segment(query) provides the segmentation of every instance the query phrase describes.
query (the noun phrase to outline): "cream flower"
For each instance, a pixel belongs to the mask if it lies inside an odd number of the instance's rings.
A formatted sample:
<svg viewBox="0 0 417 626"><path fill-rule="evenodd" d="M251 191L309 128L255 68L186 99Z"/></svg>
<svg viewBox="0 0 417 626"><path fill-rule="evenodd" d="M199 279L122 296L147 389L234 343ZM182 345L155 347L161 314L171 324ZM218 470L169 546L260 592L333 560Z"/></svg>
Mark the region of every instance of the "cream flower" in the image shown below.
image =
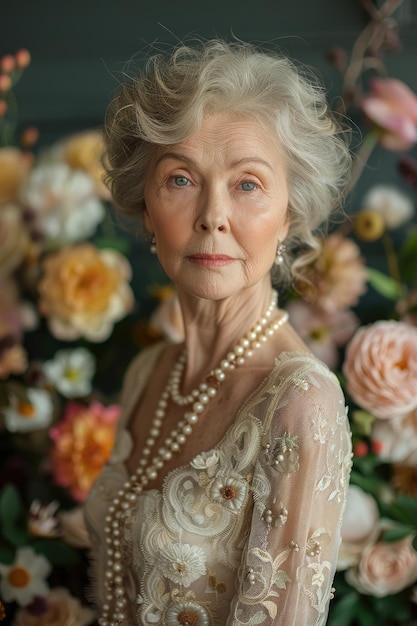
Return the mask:
<svg viewBox="0 0 417 626"><path fill-rule="evenodd" d="M395 187L386 185L375 185L365 195L362 202L363 208L380 214L383 218L388 229L395 229L409 221L414 214L414 205L410 198Z"/></svg>
<svg viewBox="0 0 417 626"><path fill-rule="evenodd" d="M151 327L163 336L168 341L175 343L181 343L184 339L184 328L181 310L178 299L175 293L172 293L168 298L164 298L152 314L149 322Z"/></svg>
<svg viewBox="0 0 417 626"><path fill-rule="evenodd" d="M35 596L43 596L48 594L49 588L45 580L50 574L52 569L48 560L43 555L37 555L33 549L29 547L22 547L17 550L15 561L10 565L0 564L0 576L1 574L0 589L1 595L5 602L10 602L14 600L21 606L26 606L32 602Z"/></svg>
<svg viewBox="0 0 417 626"><path fill-rule="evenodd" d="M381 597L398 593L415 582L417 578L417 553L412 547L411 543L412 537L408 537L400 541L394 542L379 542L364 548L358 567L347 571L345 575L348 582L361 593Z"/></svg>
<svg viewBox="0 0 417 626"><path fill-rule="evenodd" d="M205 553L200 547L187 544L176 543L168 545L160 550L158 562L160 568L163 575L174 583L182 585L186 587L206 573L205 559Z"/></svg>
<svg viewBox="0 0 417 626"><path fill-rule="evenodd" d="M395 463L399 463L409 466L417 466L417 407L405 415L389 420L375 420L372 425L372 439L378 442L379 446L379 456L384 462Z"/></svg>
<svg viewBox="0 0 417 626"><path fill-rule="evenodd" d="M55 515L59 507L59 503L56 500L46 505L42 504L39 500L34 500L31 504L29 512L28 529L31 534L35 536L46 537L58 536L57 525L58 527L58 519Z"/></svg>
<svg viewBox="0 0 417 626"><path fill-rule="evenodd" d="M304 284L300 284L300 289L306 300L313 302L319 307L329 313L356 305L359 298L366 290L367 276L363 260L360 255L360 249L354 242L338 233L333 233L324 240L320 255L308 271L307 277L314 287Z"/></svg>
<svg viewBox="0 0 417 626"><path fill-rule="evenodd" d="M165 615L165 622L167 626L210 626L211 621L208 612L203 606L191 601L183 601L179 600L169 605Z"/></svg>
<svg viewBox="0 0 417 626"><path fill-rule="evenodd" d="M237 473L231 471L227 473L220 473L210 486L210 496L214 501L219 503L228 509L234 512L239 511L246 499L248 488L246 481Z"/></svg>
<svg viewBox="0 0 417 626"><path fill-rule="evenodd" d="M286 307L292 324L315 355L332 369L337 367L339 360L338 348L346 344L358 327L359 321L355 314L349 309L338 310L328 313L302 300L295 300L288 303Z"/></svg>
<svg viewBox="0 0 417 626"><path fill-rule="evenodd" d="M343 366L343 372L347 381L347 391L359 405L380 418L390 418L406 414L417 406L417 329L405 323L393 321L382 321L360 328L348 345Z"/></svg>
<svg viewBox="0 0 417 626"><path fill-rule="evenodd" d="M104 218L104 207L102 203L96 196L95 182L84 172L80 170L74 170L64 163L44 163L34 168L23 191L23 200L35 213L38 219L38 225L48 241L63 243L70 243L84 240L94 234L97 226Z"/></svg>
<svg viewBox="0 0 417 626"><path fill-rule="evenodd" d="M81 397L88 395L92 389L92 384L91 380L95 371L95 360L92 354L86 349L81 347L71 350L61 350L57 352L53 359L44 363L43 368L44 373L48 380L53 383L57 390L66 398Z"/></svg>
<svg viewBox="0 0 417 626"><path fill-rule="evenodd" d="M0 208L0 278L8 277L19 265L23 260L29 245L29 235L23 221L20 209L11 203Z"/></svg>
<svg viewBox="0 0 417 626"><path fill-rule="evenodd" d="M23 400L15 395L11 397L10 406L2 408L5 418L5 423L8 430L12 432L28 432L47 428L51 423L53 416L53 402L50 393L42 389L28 388L26 391L27 399Z"/></svg>
<svg viewBox="0 0 417 626"><path fill-rule="evenodd" d="M133 294L127 282L131 275L131 269L127 260L114 250L98 250L91 244L85 243L63 248L58 252L47 257L44 263L44 274L39 286L40 301L39 308L48 319L48 323L53 336L63 340L71 340L82 337L95 342L105 341L111 334L114 323L126 315L133 308Z"/></svg>
<svg viewBox="0 0 417 626"><path fill-rule="evenodd" d="M27 608L18 610L14 619L13 626L86 626L92 623L95 617L94 612L90 609L86 607L82 607L78 599L74 597L64 588L54 588L43 600L46 608L39 615Z"/></svg>
<svg viewBox="0 0 417 626"><path fill-rule="evenodd" d="M206 452L204 451L196 456L191 462L191 464L195 469L200 470L212 470L219 464L220 454L218 450L211 450L213 451Z"/></svg>
<svg viewBox="0 0 417 626"><path fill-rule="evenodd" d="M346 505L341 532L342 540L338 557L337 570L344 570L357 564L359 561L364 547L375 542L379 533L377 525L379 518L379 513L377 504L374 498L355 485L350 485L349 487Z"/></svg>

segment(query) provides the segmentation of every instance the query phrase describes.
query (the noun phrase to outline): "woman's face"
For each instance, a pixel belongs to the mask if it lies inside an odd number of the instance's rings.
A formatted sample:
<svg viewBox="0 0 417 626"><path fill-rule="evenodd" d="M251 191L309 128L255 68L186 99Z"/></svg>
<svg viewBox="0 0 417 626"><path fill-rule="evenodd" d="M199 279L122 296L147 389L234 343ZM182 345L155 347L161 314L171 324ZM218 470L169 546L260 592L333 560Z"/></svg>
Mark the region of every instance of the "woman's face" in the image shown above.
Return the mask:
<svg viewBox="0 0 417 626"><path fill-rule="evenodd" d="M286 163L275 133L268 131L254 119L238 117L229 113L218 113L206 117L200 129L181 143L172 146L157 148L151 158L145 184L145 224L149 232L155 233L158 257L169 278L179 287L196 296L216 300L228 297L254 285L268 275L274 260L278 242L285 239L288 229L288 197Z"/></svg>

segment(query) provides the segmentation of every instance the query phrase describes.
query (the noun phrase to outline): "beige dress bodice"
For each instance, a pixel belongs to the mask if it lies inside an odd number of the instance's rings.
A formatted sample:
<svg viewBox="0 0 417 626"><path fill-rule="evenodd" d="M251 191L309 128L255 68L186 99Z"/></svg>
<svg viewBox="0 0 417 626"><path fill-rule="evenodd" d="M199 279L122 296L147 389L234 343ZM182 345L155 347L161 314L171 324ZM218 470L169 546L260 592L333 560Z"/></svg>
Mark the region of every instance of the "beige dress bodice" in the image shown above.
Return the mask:
<svg viewBox="0 0 417 626"><path fill-rule="evenodd" d="M283 353L276 361L275 367L257 390L245 401L225 435L215 448L201 451L190 463L171 472L165 478L162 492L154 489L143 492L127 514L122 541L125 566L125 584L128 591L130 625L201 626L240 626L247 625L312 626L325 625L340 541L340 526L346 499L351 461L351 440L344 399L338 381L326 366L310 355L301 353ZM155 367L164 345L159 344L142 352L132 364L126 377L122 398L124 407L112 456L93 488L85 507L85 517L92 544L94 595L98 608L105 602L104 582L106 570L104 539L104 521L107 509L128 476L126 462L133 446L127 424L150 377L158 375Z"/></svg>

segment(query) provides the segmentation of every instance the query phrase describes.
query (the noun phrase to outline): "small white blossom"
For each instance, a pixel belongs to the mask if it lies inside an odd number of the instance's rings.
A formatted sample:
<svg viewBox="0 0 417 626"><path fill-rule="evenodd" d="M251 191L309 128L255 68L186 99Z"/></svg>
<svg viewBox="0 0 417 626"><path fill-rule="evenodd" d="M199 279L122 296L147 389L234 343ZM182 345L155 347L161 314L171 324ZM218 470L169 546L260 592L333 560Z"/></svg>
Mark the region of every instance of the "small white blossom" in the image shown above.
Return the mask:
<svg viewBox="0 0 417 626"><path fill-rule="evenodd" d="M410 198L403 193L397 188L393 186L379 185L374 185L367 193L363 199L362 205L364 209L376 212L384 218L386 225L388 229L395 229L409 221L412 217L414 213L414 205Z"/></svg>
<svg viewBox="0 0 417 626"><path fill-rule="evenodd" d="M30 604L36 596L46 596L50 590L45 580L52 570L51 565L44 556L36 554L32 548L28 547L22 547L17 550L15 561L10 565L0 564L0 574L1 576L0 589L2 599L6 602L10 602L14 600L21 606L26 606Z"/></svg>
<svg viewBox="0 0 417 626"><path fill-rule="evenodd" d="M68 398L81 397L88 395L92 389L92 378L95 372L95 360L92 354L86 348L78 348L71 350L62 350L58 351L53 359L44 363L43 368L45 375L48 379L64 397Z"/></svg>
<svg viewBox="0 0 417 626"><path fill-rule="evenodd" d="M168 608L166 614L165 619L167 626L177 626L180 624L192 624L198 626L209 626L211 622L208 612L203 606L191 601L181 601L181 600L172 603Z"/></svg>
<svg viewBox="0 0 417 626"><path fill-rule="evenodd" d="M26 390L27 399L23 401L20 397L12 396L10 406L3 408L2 411L5 417L6 428L11 432L28 432L47 428L51 423L53 415L53 403L50 393L41 389L30 388Z"/></svg>
<svg viewBox="0 0 417 626"><path fill-rule="evenodd" d="M228 473L218 475L216 479L212 482L210 489L210 497L215 501L221 504L228 509L235 512L239 510L245 501L248 490L247 483L242 479L240 475L234 472L230 472Z"/></svg>
<svg viewBox="0 0 417 626"><path fill-rule="evenodd" d="M159 565L164 576L176 584L180 584L186 587L206 573L205 560L205 553L200 547L187 544L181 544L177 543L168 546L160 551Z"/></svg>

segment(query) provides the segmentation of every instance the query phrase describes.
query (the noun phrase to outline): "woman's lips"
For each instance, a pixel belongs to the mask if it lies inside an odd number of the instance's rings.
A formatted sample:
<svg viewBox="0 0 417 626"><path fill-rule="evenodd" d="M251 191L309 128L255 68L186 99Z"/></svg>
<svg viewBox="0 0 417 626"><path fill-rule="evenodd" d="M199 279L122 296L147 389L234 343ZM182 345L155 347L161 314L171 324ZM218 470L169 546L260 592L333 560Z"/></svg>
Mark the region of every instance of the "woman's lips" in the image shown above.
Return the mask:
<svg viewBox="0 0 417 626"><path fill-rule="evenodd" d="M217 254L193 254L188 257L191 262L197 265L205 267L220 267L224 266L229 265L235 261L235 259L227 255Z"/></svg>

